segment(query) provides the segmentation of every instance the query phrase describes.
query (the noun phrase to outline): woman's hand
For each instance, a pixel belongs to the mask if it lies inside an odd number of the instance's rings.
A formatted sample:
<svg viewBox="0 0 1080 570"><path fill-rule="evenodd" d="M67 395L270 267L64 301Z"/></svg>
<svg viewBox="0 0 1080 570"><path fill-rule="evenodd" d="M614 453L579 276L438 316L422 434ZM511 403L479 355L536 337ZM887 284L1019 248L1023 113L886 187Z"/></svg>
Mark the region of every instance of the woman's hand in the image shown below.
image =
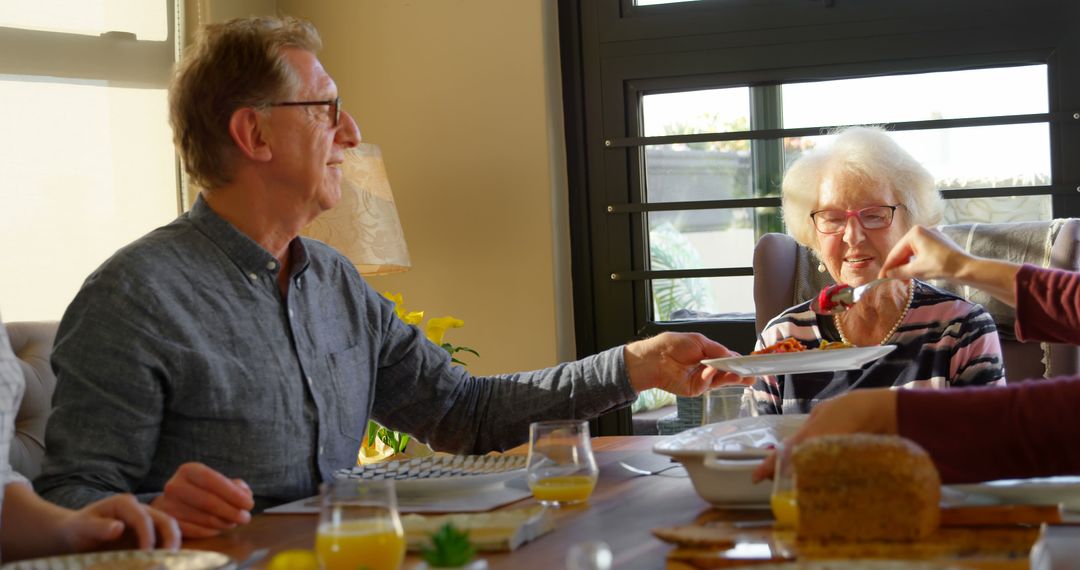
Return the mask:
<svg viewBox="0 0 1080 570"><path fill-rule="evenodd" d="M861 433L897 434L896 391L885 388L853 390L833 399L821 402L815 406L806 422L798 432L785 442L785 445L792 446L814 437L833 434ZM775 464L775 451L753 472L752 478L755 483L772 477Z"/></svg>
<svg viewBox="0 0 1080 570"><path fill-rule="evenodd" d="M883 264L878 276L906 279L914 278L923 279L953 278L965 263L973 258L938 230L921 226L914 226L897 243L892 249Z"/></svg>
<svg viewBox="0 0 1080 570"><path fill-rule="evenodd" d="M181 542L181 534L177 522L167 514L140 503L130 493L109 497L91 504L78 511L72 511L60 525L60 533L69 550L77 552L130 546L130 541L134 540L136 547L144 550L154 548L177 549Z"/></svg>
<svg viewBox="0 0 1080 570"><path fill-rule="evenodd" d="M1016 305L1016 286L1015 281L1020 265L1003 261L975 257L967 253L938 230L915 225L891 250L882 266L879 276L888 277L930 279L942 279L980 289L1012 307Z"/></svg>

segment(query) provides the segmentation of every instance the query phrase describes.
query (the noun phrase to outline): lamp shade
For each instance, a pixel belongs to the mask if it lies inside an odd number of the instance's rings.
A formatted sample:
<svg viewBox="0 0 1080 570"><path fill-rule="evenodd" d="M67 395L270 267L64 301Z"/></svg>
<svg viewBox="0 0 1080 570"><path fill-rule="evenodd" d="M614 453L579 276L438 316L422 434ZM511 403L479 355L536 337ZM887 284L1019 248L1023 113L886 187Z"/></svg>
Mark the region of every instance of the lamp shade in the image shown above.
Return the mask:
<svg viewBox="0 0 1080 570"><path fill-rule="evenodd" d="M379 147L373 144L360 144L348 150L342 168L341 199L335 207L323 213L302 231L302 235L323 241L343 254L365 275L377 275L406 271L411 265L405 240Z"/></svg>

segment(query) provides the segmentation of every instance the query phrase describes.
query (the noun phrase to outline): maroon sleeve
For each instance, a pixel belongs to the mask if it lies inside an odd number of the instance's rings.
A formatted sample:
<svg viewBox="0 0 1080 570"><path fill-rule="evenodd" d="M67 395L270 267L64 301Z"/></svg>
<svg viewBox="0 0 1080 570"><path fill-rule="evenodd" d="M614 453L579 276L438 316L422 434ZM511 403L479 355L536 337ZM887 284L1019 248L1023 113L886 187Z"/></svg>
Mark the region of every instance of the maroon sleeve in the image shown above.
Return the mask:
<svg viewBox="0 0 1080 570"><path fill-rule="evenodd" d="M1017 297L1015 331L1018 338L1023 341L1042 341L1080 344L1080 273L1051 269L1046 269L1027 264L1020 269L1015 278Z"/></svg>
<svg viewBox="0 0 1080 570"><path fill-rule="evenodd" d="M980 387L943 390L899 390L897 403L898 429L900 435L914 441L927 450L937 466L944 483L963 483L1008 478L1034 477L1067 474L1080 474L1080 378L1058 378L1017 383L1002 387Z"/></svg>

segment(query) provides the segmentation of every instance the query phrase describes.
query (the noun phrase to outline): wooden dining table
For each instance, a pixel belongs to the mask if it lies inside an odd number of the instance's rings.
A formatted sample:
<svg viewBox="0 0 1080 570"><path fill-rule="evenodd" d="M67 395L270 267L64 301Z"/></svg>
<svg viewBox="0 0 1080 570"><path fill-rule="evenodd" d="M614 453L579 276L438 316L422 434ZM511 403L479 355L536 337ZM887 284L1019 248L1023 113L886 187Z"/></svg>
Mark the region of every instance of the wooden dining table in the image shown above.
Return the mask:
<svg viewBox="0 0 1080 570"><path fill-rule="evenodd" d="M745 532L767 537L772 531L766 525L772 514L766 509L714 509L695 492L685 470L676 468L657 475L636 474L620 466L620 461L649 470L670 466L669 458L650 452L660 436L595 437L592 442L600 472L596 489L586 505L553 509L554 529L511 552L480 552L490 569L512 568L516 570L566 568L567 553L575 546L590 541L603 541L613 554L613 569L667 569L676 570L710 567L724 567L761 562L760 550L745 560L705 556L695 558L693 549L681 550L654 537L651 529L708 521L712 524L735 524L763 527ZM318 515L308 514L259 514L249 524L233 529L215 538L184 541L183 548L217 551L241 561L260 549L268 549L270 554L252 567L265 568L275 554L284 550L313 548ZM952 567L1001 570L1029 568L1025 545L1035 540L1037 529L1027 528L1019 537L1020 544L1009 551L991 556L972 556L948 561ZM971 529L974 542L998 540L993 533L1002 530L985 527ZM528 498L500 508L518 508L536 503ZM411 553L402 568L411 569L420 559ZM523 455L527 449L523 445L506 453Z"/></svg>

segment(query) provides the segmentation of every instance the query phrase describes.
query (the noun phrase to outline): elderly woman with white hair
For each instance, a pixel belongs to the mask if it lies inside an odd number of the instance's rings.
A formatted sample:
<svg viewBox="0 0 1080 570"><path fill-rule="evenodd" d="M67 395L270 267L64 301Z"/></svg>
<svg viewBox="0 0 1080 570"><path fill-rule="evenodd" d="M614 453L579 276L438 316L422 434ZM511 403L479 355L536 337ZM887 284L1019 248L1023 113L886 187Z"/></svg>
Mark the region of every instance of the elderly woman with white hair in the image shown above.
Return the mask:
<svg viewBox="0 0 1080 570"><path fill-rule="evenodd" d="M816 403L857 388L942 388L952 386L1005 384L999 339L991 316L980 306L915 279L888 281L871 289L864 298L842 313L827 316L813 312L808 301L788 309L768 323L758 339L758 350L792 337L810 349L819 347L823 341L841 341L857 346L894 345L898 347L881 359L854 370L759 377L752 386L759 413L807 413ZM858 287L875 279L893 245L914 225L935 225L940 221L943 204L930 173L880 128L858 127L842 130L829 146L809 152L790 166L782 185L783 216L789 233L819 258L819 271L828 271L836 282Z"/></svg>

